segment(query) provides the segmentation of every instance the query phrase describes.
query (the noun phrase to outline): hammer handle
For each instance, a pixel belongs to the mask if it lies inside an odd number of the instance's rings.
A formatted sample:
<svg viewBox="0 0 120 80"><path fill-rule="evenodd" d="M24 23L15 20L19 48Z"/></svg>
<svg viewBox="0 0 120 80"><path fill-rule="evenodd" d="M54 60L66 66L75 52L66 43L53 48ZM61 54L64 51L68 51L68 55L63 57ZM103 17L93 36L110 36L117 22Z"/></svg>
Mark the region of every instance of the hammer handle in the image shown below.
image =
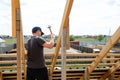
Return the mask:
<svg viewBox="0 0 120 80"><path fill-rule="evenodd" d="M52 31L50 27L49 29L51 34L52 34Z"/></svg>

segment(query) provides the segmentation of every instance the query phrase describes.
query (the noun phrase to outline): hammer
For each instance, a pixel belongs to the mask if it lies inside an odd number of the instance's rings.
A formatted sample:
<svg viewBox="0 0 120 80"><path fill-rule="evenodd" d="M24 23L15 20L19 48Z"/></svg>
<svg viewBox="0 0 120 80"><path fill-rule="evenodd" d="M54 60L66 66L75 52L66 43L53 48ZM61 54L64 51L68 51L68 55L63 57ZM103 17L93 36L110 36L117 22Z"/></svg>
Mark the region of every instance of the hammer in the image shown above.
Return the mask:
<svg viewBox="0 0 120 80"><path fill-rule="evenodd" d="M48 28L51 34L52 34L51 26L49 25L48 24Z"/></svg>

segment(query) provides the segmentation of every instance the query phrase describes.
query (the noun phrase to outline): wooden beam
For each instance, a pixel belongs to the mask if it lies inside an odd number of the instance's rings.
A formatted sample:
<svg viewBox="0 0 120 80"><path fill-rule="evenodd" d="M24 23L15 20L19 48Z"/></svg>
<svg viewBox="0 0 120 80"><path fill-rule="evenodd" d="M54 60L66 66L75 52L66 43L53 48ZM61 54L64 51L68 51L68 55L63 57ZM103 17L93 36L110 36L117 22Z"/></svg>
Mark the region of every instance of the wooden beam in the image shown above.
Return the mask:
<svg viewBox="0 0 120 80"><path fill-rule="evenodd" d="M3 80L2 76L2 72L0 72L0 80Z"/></svg>
<svg viewBox="0 0 120 80"><path fill-rule="evenodd" d="M16 35L16 9L20 9L20 7L19 0L12 0L12 37L14 37L15 39Z"/></svg>
<svg viewBox="0 0 120 80"><path fill-rule="evenodd" d="M115 44L119 41L120 37L119 33L120 35L120 26L117 30L107 43L103 48L99 54L94 61L95 62L92 62L91 66L89 68L89 74L93 72L92 71L96 68L99 63L100 62L101 62L104 57L106 57L109 52Z"/></svg>
<svg viewBox="0 0 120 80"><path fill-rule="evenodd" d="M54 69L57 59L57 58L59 54L60 47L61 43L61 33L63 29L63 27L66 27L70 13L72 7L73 1L74 0L67 0L64 12L62 21L59 34L58 37L57 43L55 51L55 54L52 60L52 66L50 70L50 76L52 76Z"/></svg>
<svg viewBox="0 0 120 80"><path fill-rule="evenodd" d="M61 79L64 80L66 80L66 42L65 42L67 38L67 34L66 31L67 33L67 28L64 28L62 32L61 43L61 52L62 66L62 70L61 75L62 75Z"/></svg>
<svg viewBox="0 0 120 80"><path fill-rule="evenodd" d="M21 57L22 59L22 46L21 33L21 29L20 25L21 27L20 16L20 9L16 9L16 29L17 35L16 33L17 39L17 80L22 80L22 64L21 59L22 61Z"/></svg>
<svg viewBox="0 0 120 80"><path fill-rule="evenodd" d="M109 76L114 73L118 68L119 70L120 64L120 60L118 60L116 64L110 69L109 68L108 72L107 72L98 80L104 80Z"/></svg>
<svg viewBox="0 0 120 80"><path fill-rule="evenodd" d="M23 67L24 73L24 80L26 80L26 69L25 56L25 52L24 39L22 25L22 23L20 9L20 1L18 0L12 0L12 37L16 37L16 32L17 34L16 29L17 25L18 27L16 17L19 17L19 21L20 31L20 37L21 45L22 55L21 53L22 59L21 58L22 62L21 64L23 64L24 68ZM18 13L15 11L19 11L18 14L19 15L15 15Z"/></svg>
<svg viewBox="0 0 120 80"><path fill-rule="evenodd" d="M66 30L66 49L69 50L70 49L70 45L69 32L69 28L70 30L69 25L69 18L68 20Z"/></svg>
<svg viewBox="0 0 120 80"><path fill-rule="evenodd" d="M21 31L21 20L20 7L20 1L18 0L12 0L12 37L16 37L17 35L17 80L22 80L22 71L21 73L22 68L21 65L22 67L21 62L22 49L22 45L20 44L22 44L22 40L20 40L22 36L21 33L22 29Z"/></svg>

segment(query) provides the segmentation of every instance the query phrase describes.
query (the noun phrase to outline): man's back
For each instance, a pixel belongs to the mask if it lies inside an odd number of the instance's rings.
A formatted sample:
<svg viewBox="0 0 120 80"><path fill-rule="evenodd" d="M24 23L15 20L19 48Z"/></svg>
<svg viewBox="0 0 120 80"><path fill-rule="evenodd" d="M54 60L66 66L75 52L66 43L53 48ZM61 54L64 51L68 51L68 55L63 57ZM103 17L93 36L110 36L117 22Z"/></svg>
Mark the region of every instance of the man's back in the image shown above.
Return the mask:
<svg viewBox="0 0 120 80"><path fill-rule="evenodd" d="M42 45L46 42L44 40L36 36L32 36L31 39L28 40L28 45L27 43L28 47L27 60L28 60L27 63L28 67L31 68L41 68L45 67L45 62L43 54L43 46Z"/></svg>

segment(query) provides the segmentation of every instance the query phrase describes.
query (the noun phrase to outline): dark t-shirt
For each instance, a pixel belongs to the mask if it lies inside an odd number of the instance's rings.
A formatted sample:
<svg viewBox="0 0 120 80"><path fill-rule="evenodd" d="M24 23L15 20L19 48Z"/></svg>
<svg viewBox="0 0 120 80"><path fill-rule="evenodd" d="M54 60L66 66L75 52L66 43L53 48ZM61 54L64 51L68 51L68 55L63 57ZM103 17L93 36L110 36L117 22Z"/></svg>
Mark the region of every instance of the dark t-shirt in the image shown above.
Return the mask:
<svg viewBox="0 0 120 80"><path fill-rule="evenodd" d="M28 52L27 53L27 67L30 68L35 68L38 69L36 68L41 68L45 67L45 61L43 53L43 46L42 45L46 42L44 40L36 36L32 36L31 39L28 40L27 47Z"/></svg>

